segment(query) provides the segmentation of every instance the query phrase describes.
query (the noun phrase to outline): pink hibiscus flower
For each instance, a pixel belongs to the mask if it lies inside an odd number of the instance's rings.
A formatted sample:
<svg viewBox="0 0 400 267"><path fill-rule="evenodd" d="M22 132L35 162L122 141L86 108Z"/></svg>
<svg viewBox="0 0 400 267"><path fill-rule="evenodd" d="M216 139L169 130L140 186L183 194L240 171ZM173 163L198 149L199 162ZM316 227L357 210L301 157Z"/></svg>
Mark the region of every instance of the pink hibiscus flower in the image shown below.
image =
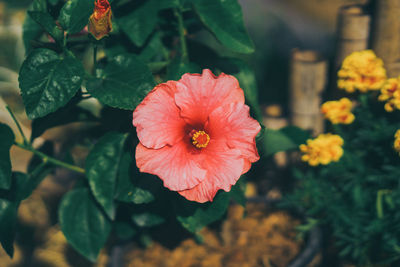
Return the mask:
<svg viewBox="0 0 400 267"><path fill-rule="evenodd" d="M252 163L259 159L255 141L255 137L261 128L258 122L250 117L248 106L244 104L244 94L236 78L230 75L222 74L217 77L209 70L205 69L202 74L186 74L178 81L169 81L156 86L145 98L133 113L133 124L136 128L140 143L136 147L136 162L140 171L156 175L163 180L165 187L177 192L189 200L200 202L212 201L218 190L229 191L243 173L247 172L250 168Z"/></svg>

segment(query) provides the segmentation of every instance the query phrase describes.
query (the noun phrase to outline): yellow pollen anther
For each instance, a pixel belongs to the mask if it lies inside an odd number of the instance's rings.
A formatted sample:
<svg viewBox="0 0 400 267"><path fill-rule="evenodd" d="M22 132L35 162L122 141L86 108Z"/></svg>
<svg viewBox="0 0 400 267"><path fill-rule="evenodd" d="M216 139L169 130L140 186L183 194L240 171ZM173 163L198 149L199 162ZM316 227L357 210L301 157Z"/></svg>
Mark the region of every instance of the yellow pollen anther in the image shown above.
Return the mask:
<svg viewBox="0 0 400 267"><path fill-rule="evenodd" d="M208 143L209 143L210 139L209 135L204 131L197 131L193 134L192 139L192 143L195 147L199 148L203 148L207 147Z"/></svg>

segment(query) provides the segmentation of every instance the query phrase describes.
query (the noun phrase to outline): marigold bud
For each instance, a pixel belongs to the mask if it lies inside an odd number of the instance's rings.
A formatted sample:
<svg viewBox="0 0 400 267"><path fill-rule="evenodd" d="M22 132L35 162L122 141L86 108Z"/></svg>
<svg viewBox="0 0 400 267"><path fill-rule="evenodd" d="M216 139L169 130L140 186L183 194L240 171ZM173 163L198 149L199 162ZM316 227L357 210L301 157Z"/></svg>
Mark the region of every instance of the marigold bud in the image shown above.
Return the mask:
<svg viewBox="0 0 400 267"><path fill-rule="evenodd" d="M90 16L89 21L88 28L90 33L98 40L102 39L105 36L109 34L112 30L112 21L111 23L112 14L111 7L108 1L109 0L96 0L94 4L94 9L93 14Z"/></svg>

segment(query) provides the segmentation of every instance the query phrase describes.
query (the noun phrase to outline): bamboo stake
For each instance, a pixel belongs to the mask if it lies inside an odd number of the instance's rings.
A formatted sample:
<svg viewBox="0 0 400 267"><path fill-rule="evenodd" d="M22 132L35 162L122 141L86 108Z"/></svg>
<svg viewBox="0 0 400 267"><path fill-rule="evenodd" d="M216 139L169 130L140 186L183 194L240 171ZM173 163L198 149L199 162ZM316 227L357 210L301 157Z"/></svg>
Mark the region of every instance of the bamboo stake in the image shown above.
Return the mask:
<svg viewBox="0 0 400 267"><path fill-rule="evenodd" d="M312 130L315 135L323 132L323 118L320 111L321 99L321 95L326 86L327 74L327 62L320 57L316 51L302 51L295 49L292 53L291 67L290 72L290 100L291 122L292 124L305 129Z"/></svg>
<svg viewBox="0 0 400 267"><path fill-rule="evenodd" d="M372 48L378 56L384 61L388 76L389 77L397 77L400 73L400 0L380 0L376 1L375 12L373 19L372 34Z"/></svg>
<svg viewBox="0 0 400 267"><path fill-rule="evenodd" d="M371 16L365 13L363 6L359 5L347 5L340 8L338 16L338 23L337 34L338 38L337 43L337 47L335 61L335 76L337 71L340 67L345 57L353 52L367 49L369 36Z"/></svg>

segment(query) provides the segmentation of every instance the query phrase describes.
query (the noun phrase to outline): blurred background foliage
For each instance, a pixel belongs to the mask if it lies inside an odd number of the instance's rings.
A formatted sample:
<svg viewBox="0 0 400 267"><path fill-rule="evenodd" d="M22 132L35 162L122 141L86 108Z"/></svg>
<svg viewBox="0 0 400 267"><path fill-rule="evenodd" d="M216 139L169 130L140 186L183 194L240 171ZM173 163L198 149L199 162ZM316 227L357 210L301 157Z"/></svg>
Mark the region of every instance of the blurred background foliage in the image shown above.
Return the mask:
<svg viewBox="0 0 400 267"><path fill-rule="evenodd" d="M333 57L335 45L335 33L338 8L344 4L365 3L367 0L309 0L305 1L297 0L240 0L247 28L256 48L257 53L242 56L251 66L255 71L259 89L259 101L263 104L279 103L286 105L288 100L288 66L292 48L309 49L314 49L322 53L324 57L329 59ZM25 11L32 1L28 0L1 0L0 20L3 25L20 26L25 15ZM0 66L10 67L11 69L18 70L21 59L21 50L14 52L16 40L2 34L0 45L3 52L0 56ZM207 32L203 30L196 38L210 45L223 55L228 56L232 54L224 48ZM19 29L15 28L16 34L20 35Z"/></svg>

